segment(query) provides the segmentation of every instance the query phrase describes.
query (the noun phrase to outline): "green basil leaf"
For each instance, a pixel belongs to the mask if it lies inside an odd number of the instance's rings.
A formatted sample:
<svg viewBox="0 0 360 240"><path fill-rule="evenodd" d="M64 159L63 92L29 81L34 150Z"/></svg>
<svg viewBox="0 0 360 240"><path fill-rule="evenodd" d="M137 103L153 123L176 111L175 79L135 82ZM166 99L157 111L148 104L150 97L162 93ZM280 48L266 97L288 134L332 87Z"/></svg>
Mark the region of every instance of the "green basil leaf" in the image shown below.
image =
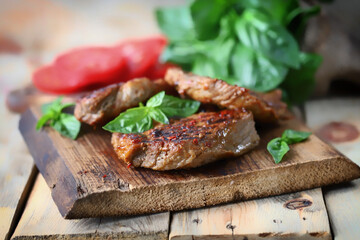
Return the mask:
<svg viewBox="0 0 360 240"><path fill-rule="evenodd" d="M214 59L206 57L207 56L200 56L194 61L192 70L190 71L198 75L211 77L224 79L223 78L223 76L221 73L224 69L221 68L214 60Z"/></svg>
<svg viewBox="0 0 360 240"><path fill-rule="evenodd" d="M194 24L196 32L196 36L201 40L206 40L214 38L217 36L219 29L219 21L226 9L229 5L229 1L217 0L197 0L192 2L190 6L190 11Z"/></svg>
<svg viewBox="0 0 360 240"><path fill-rule="evenodd" d="M311 132L296 131L294 130L288 129L284 131L281 138L283 138L281 139L289 144L297 143L306 140L311 134Z"/></svg>
<svg viewBox="0 0 360 240"><path fill-rule="evenodd" d="M46 103L41 106L41 110L42 114L46 114L49 113L52 108L53 103Z"/></svg>
<svg viewBox="0 0 360 240"><path fill-rule="evenodd" d="M62 111L61 110L61 106L62 106L61 102L63 98L62 96L61 96L57 98L52 102L43 104L41 107L41 110L43 114L45 114L51 111L58 112Z"/></svg>
<svg viewBox="0 0 360 240"><path fill-rule="evenodd" d="M281 88L287 92L289 102L295 104L300 104L304 102L311 94L315 85L315 74L322 61L322 57L318 55L314 54L304 53L300 53L300 63L301 65L299 69L291 69L286 76L284 81L281 85ZM301 89L301 91L298 90Z"/></svg>
<svg viewBox="0 0 360 240"><path fill-rule="evenodd" d="M192 64L198 56L203 55L207 48L207 45L205 44L194 41L190 41L192 42L181 42L174 44L175 43L170 43L165 49L162 53L160 60L163 62L170 62L175 63L179 65L185 70L190 70Z"/></svg>
<svg viewBox="0 0 360 240"><path fill-rule="evenodd" d="M142 106L135 108L129 109L125 112L122 113L116 118L104 126L102 128L111 132L132 133L140 133L150 129L153 127L152 119L165 124L169 123L168 117L177 116L186 117L196 112L200 106L200 102L195 101L191 100L185 100L181 99L171 96L165 95L164 91L152 97L148 102L146 106Z"/></svg>
<svg viewBox="0 0 360 240"><path fill-rule="evenodd" d="M288 28L292 33L294 37L300 41L302 40L308 21L311 17L320 13L320 6L314 6L307 8L303 8L299 6L293 10L289 12L288 16L287 16L285 24L289 27Z"/></svg>
<svg viewBox="0 0 360 240"><path fill-rule="evenodd" d="M274 138L276 139L272 139L267 145L267 149L272 156L276 164L280 163L284 156L290 149L287 143L281 138Z"/></svg>
<svg viewBox="0 0 360 240"><path fill-rule="evenodd" d="M64 110L66 108L70 107L75 106L75 103L64 103L66 104L62 104L60 108L60 111Z"/></svg>
<svg viewBox="0 0 360 240"><path fill-rule="evenodd" d="M195 32L191 16L189 7L173 7L171 8L160 8L155 11L155 13L158 25L164 34L165 33L169 40L174 41L178 41L191 40L195 39Z"/></svg>
<svg viewBox="0 0 360 240"><path fill-rule="evenodd" d="M211 76L215 78L224 79L228 77L229 75L229 67L231 57L235 44L236 44L235 39L229 38L222 39L220 38L214 42L212 47L210 47L208 53L207 52L208 59L212 59L214 63L215 66L213 66L214 70L214 75L209 75L207 76Z"/></svg>
<svg viewBox="0 0 360 240"><path fill-rule="evenodd" d="M172 42L168 45L162 53L161 58L160 58L162 62L171 62L175 63L179 65L185 70L189 71L193 71L194 66L194 62L199 62L199 59L204 59L211 58L213 62L215 62L217 68L223 71L228 69L230 55L234 45L235 45L236 41L233 37L234 35L234 24L237 16L235 12L231 11L230 13L222 18L220 23L221 27L220 33L218 38L214 40L208 41L202 41L194 40L190 41ZM222 66L217 67L220 62ZM221 53L220 59L218 53ZM227 61L222 59L227 58Z"/></svg>
<svg viewBox="0 0 360 240"><path fill-rule="evenodd" d="M299 6L298 1L296 0L265 0L267 1L259 0L243 0L239 3L245 8L252 8L259 9L259 8L265 11L270 15L272 19L279 23L284 24L288 15L288 13Z"/></svg>
<svg viewBox="0 0 360 240"><path fill-rule="evenodd" d="M285 21L285 25L287 25L291 23L294 19L300 15L304 15L302 16L307 19L312 16L319 14L321 9L320 6L314 6L307 8L301 8L300 6L294 9L291 12L290 11L286 17Z"/></svg>
<svg viewBox="0 0 360 240"><path fill-rule="evenodd" d="M230 57L236 43L235 39L231 38L224 38L226 39L219 38L213 43L213 47L209 49L207 53L209 57L212 57L217 63L219 65L226 69L229 64L230 60Z"/></svg>
<svg viewBox="0 0 360 240"><path fill-rule="evenodd" d="M48 112L39 119L36 125L36 130L40 130L48 121L53 119L54 117L54 113L52 112Z"/></svg>
<svg viewBox="0 0 360 240"><path fill-rule="evenodd" d="M265 13L258 10L248 9L242 15L236 22L235 26L238 38L244 45L260 53L268 58L288 66L295 68L299 68L299 47L294 37L289 33L285 27L275 22Z"/></svg>
<svg viewBox="0 0 360 240"><path fill-rule="evenodd" d="M162 102L165 95L165 91L162 91L153 96L147 101L146 106L149 107L155 107L160 106Z"/></svg>
<svg viewBox="0 0 360 240"><path fill-rule="evenodd" d="M257 53L251 49L239 44L235 48L234 53L232 57L232 69L237 80L237 85L261 92L265 92L271 90L275 88L283 81L285 76L287 72L287 68L281 64L273 61ZM233 83L233 81L228 83Z"/></svg>
<svg viewBox="0 0 360 240"><path fill-rule="evenodd" d="M152 120L149 114L149 108L147 107L139 107L135 108L129 109L128 110L122 113L117 117L113 120L106 124L103 128L104 129L111 132L132 133L139 133L143 132L152 128L153 124L152 125Z"/></svg>
<svg viewBox="0 0 360 240"><path fill-rule="evenodd" d="M70 114L62 113L62 110L70 106L74 106L74 103L70 103L62 104L61 102L64 97L60 96L51 103L43 104L41 108L42 112L44 115L39 119L37 123L36 128L38 130L44 126L48 122L50 122L50 126L64 136L68 137L72 139L76 139L80 130L81 124L74 116Z"/></svg>
<svg viewBox="0 0 360 240"><path fill-rule="evenodd" d="M236 37L235 28L235 23L238 17L238 16L235 10L233 8L232 10L221 18L220 23L219 38L223 38L221 39L228 38L234 38Z"/></svg>
<svg viewBox="0 0 360 240"><path fill-rule="evenodd" d="M50 112L51 111L55 113L59 113L64 109L68 107L73 106L76 104L74 103L68 103L62 104L61 102L63 98L64 97L60 96L52 102L43 104L41 107L41 110L43 114L46 114Z"/></svg>
<svg viewBox="0 0 360 240"><path fill-rule="evenodd" d="M220 26L221 26L219 34L217 38L211 41L203 42L204 50L193 61L193 65L191 71L192 72L199 75L208 76L215 78L224 79L228 79L231 75L229 66L232 53L237 41L234 30L234 24L237 18L237 13L232 9L228 14L223 17L220 22Z"/></svg>
<svg viewBox="0 0 360 240"><path fill-rule="evenodd" d="M176 116L183 117L187 117L197 112L200 105L200 102L191 100L181 99L171 96L165 95L165 96L162 103L158 108L169 117Z"/></svg>
<svg viewBox="0 0 360 240"><path fill-rule="evenodd" d="M161 110L156 108L151 108L153 109L150 109L149 113L150 117L156 121L164 124L168 124L169 122L168 118L167 117Z"/></svg>
<svg viewBox="0 0 360 240"><path fill-rule="evenodd" d="M72 139L76 139L78 135L80 130L81 124L73 115L64 113L61 113L59 119L51 122L51 126L57 131L64 136Z"/></svg>

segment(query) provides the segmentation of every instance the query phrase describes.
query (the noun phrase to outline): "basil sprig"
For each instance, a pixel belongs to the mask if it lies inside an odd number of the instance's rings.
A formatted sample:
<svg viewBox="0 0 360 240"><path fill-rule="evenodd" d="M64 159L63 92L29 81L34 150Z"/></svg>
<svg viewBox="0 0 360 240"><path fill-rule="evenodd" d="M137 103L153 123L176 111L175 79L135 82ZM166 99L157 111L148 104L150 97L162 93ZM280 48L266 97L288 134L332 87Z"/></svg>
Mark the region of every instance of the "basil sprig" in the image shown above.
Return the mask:
<svg viewBox="0 0 360 240"><path fill-rule="evenodd" d="M320 12L320 6L313 6L305 8L301 7L298 0L268 0L264 1L244 0L221 1L217 0L193 0L184 6L157 9L155 13L158 25L170 41L160 59L178 64L185 70L201 75L222 79L230 84L234 84L261 92L265 92L278 88L282 88L287 101L294 104L303 102L312 92L315 82L314 74L321 63L321 56L302 52L299 46L308 20L312 16ZM298 91L299 86L305 91Z"/></svg>
<svg viewBox="0 0 360 240"><path fill-rule="evenodd" d="M166 96L164 90L150 98L147 102L145 106L140 103L139 107L129 109L121 114L113 120L104 126L103 125L103 129L111 132L132 133L140 133L148 130L153 128L153 120L161 123L168 124L169 122L168 116L169 117L177 116L182 117L186 117L196 113L200 105L200 102L191 100L182 99L167 95Z"/></svg>
<svg viewBox="0 0 360 240"><path fill-rule="evenodd" d="M295 131L295 130L288 129L283 132L282 136L271 140L267 145L267 149L272 156L276 164L280 163L286 153L290 150L289 145L290 144L301 142L307 139L311 134L310 132Z"/></svg>
<svg viewBox="0 0 360 240"><path fill-rule="evenodd" d="M48 124L62 135L72 139L76 139L78 135L80 130L81 124L72 114L64 113L62 112L65 108L76 105L74 103L70 103L62 104L62 97L58 97L57 99L50 103L42 105L42 111L43 115L38 121L36 126L36 130L40 130L47 122Z"/></svg>

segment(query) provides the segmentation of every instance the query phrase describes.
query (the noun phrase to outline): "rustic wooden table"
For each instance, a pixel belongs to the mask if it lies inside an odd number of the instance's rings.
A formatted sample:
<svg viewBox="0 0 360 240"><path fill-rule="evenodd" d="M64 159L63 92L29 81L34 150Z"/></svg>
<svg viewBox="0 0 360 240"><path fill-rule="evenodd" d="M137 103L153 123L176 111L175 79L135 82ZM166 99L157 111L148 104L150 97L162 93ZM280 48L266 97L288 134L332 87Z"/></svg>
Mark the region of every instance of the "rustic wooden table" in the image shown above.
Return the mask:
<svg viewBox="0 0 360 240"><path fill-rule="evenodd" d="M75 238L166 239L309 239L360 239L360 180L334 186L267 198L188 211L172 212L125 218L108 218L73 220L63 220L50 196L50 191L43 178L33 166L33 161L17 129L19 115L9 112L3 103L1 104L0 145L0 239ZM169 3L160 0L148 2L144 1L127 2L123 1L109 1L101 3L78 1L53 2L41 0L20 0L18 1L5 1L0 11L0 102L5 103L5 97L10 90L23 87L29 83L32 70L40 65L51 61L57 54L74 46L101 44L113 44L123 38L147 36L158 32L153 19L152 10L155 6ZM328 140L332 138L332 144L356 163L360 165L360 136L344 142L344 124L354 131L360 131L360 99L327 99L307 102L303 111L307 123L315 132L327 125ZM309 199L313 204L307 207L284 208L284 203L293 199Z"/></svg>

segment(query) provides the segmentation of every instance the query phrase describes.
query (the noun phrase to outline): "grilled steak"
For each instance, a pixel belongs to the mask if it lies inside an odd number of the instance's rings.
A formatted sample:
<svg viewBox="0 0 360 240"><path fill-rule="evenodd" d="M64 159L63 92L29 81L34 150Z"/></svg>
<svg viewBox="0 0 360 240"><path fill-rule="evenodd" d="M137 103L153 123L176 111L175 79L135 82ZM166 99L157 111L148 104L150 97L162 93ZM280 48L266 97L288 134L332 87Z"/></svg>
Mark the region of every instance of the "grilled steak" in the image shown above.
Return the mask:
<svg viewBox="0 0 360 240"><path fill-rule="evenodd" d="M106 123L119 115L123 111L129 108L138 106L140 102L143 102L155 94L161 91L170 89L170 86L165 81L160 79L155 81L151 81L146 78L140 78L138 79L134 79L125 83L115 84L95 91L78 101L75 107L74 116L80 121L92 125L101 125Z"/></svg>
<svg viewBox="0 0 360 240"><path fill-rule="evenodd" d="M285 118L287 113L287 105L281 101L281 91L279 90L265 94L256 93L245 88L237 86L230 85L222 80L199 76L189 73L184 73L181 69L173 68L168 70L165 77L165 81L171 85L176 87L177 90L181 95L186 96L204 103L212 103L224 108L233 109L244 108L252 112L256 121L265 122L273 122L281 118Z"/></svg>
<svg viewBox="0 0 360 240"><path fill-rule="evenodd" d="M208 112L196 114L189 117L174 121L167 125L163 124L158 125L153 129L147 131L141 134L131 134L113 133L112 138L112 144L119 158L127 163L137 167L139 166L156 170L166 170L197 167L225 157L238 156L248 151L257 145L259 141L259 137L256 132L252 115L249 111L224 110L219 112Z"/></svg>

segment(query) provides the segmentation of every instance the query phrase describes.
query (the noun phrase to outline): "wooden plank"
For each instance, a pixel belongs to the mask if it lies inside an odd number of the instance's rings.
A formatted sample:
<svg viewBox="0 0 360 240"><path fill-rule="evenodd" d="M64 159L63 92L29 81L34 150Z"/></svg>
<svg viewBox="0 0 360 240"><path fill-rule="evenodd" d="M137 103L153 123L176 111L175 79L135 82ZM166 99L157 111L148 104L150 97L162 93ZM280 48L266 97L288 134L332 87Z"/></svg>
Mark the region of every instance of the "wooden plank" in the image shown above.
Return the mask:
<svg viewBox="0 0 360 240"><path fill-rule="evenodd" d="M312 101L306 104L306 112L309 126L313 128L329 142L340 151L360 166L360 137L353 134L355 132L360 132L360 99L334 99L332 100ZM342 184L335 186L327 187L323 189L326 203L333 233L336 240L341 239L360 239L360 180L358 179L346 184ZM326 125L336 127L329 130L334 134L336 143L327 136L318 131ZM350 128L351 132L347 132L340 127L342 123L346 126L353 126L355 129ZM349 141L340 141L350 134L353 139ZM327 125L332 122L332 125Z"/></svg>
<svg viewBox="0 0 360 240"><path fill-rule="evenodd" d="M39 169L50 187L55 186L52 190L52 195L62 215L66 218L96 217L150 213L162 211L170 211L209 206L221 203L267 196L302 190L342 181L347 181L360 177L360 169L345 157L312 135L307 141L294 145L282 163L276 165L266 149L266 145L269 140L280 135L286 129L309 130L295 118L278 126L259 129L261 140L259 146L249 153L238 158L221 161L191 170L161 172L140 168L128 168L123 162L119 161L110 143L110 134L102 130L83 129L79 138L75 141L62 137L56 132L49 128L40 133L35 131L36 120L39 116L39 110L34 109L23 115L20 124L20 129L25 139ZM232 189L227 187L234 182ZM109 206L108 201L114 203Z"/></svg>
<svg viewBox="0 0 360 240"><path fill-rule="evenodd" d="M0 167L0 226L0 239L5 239L9 238L14 230L31 187L31 179L34 178L33 164L33 160L27 149L27 148L20 134L16 128L15 125L19 118L16 116L8 114L4 115L2 119L9 122L8 131L5 131L6 135L1 133L2 137L7 141L2 141L0 146L1 150Z"/></svg>
<svg viewBox="0 0 360 240"><path fill-rule="evenodd" d="M320 189L315 189L304 192L301 192L273 197L224 205L222 206L184 212L175 213L172 218L170 233L170 239L175 239L179 240L186 239L295 239L331 239L331 234L326 210Z"/></svg>
<svg viewBox="0 0 360 240"><path fill-rule="evenodd" d="M80 239L84 238L95 239L108 239L112 238L119 239L167 239L170 213L162 213L145 216L141 216L130 218L97 218L77 220L65 220L58 211L51 197L51 193L43 177L39 174L23 214L14 234L12 239L32 239L36 238L57 239Z"/></svg>
<svg viewBox="0 0 360 240"><path fill-rule="evenodd" d="M285 239L318 238L327 239L331 238L330 228L322 195L321 188L305 191L294 194L289 194L233 204L223 206L177 213L173 214L171 224L170 239L214 239L218 238L225 239L231 239L235 238L246 239L271 239L278 238ZM312 203L312 205L295 210L286 208L286 202L302 199ZM300 109L296 109L298 119L303 119ZM311 210L316 208L316 211Z"/></svg>

